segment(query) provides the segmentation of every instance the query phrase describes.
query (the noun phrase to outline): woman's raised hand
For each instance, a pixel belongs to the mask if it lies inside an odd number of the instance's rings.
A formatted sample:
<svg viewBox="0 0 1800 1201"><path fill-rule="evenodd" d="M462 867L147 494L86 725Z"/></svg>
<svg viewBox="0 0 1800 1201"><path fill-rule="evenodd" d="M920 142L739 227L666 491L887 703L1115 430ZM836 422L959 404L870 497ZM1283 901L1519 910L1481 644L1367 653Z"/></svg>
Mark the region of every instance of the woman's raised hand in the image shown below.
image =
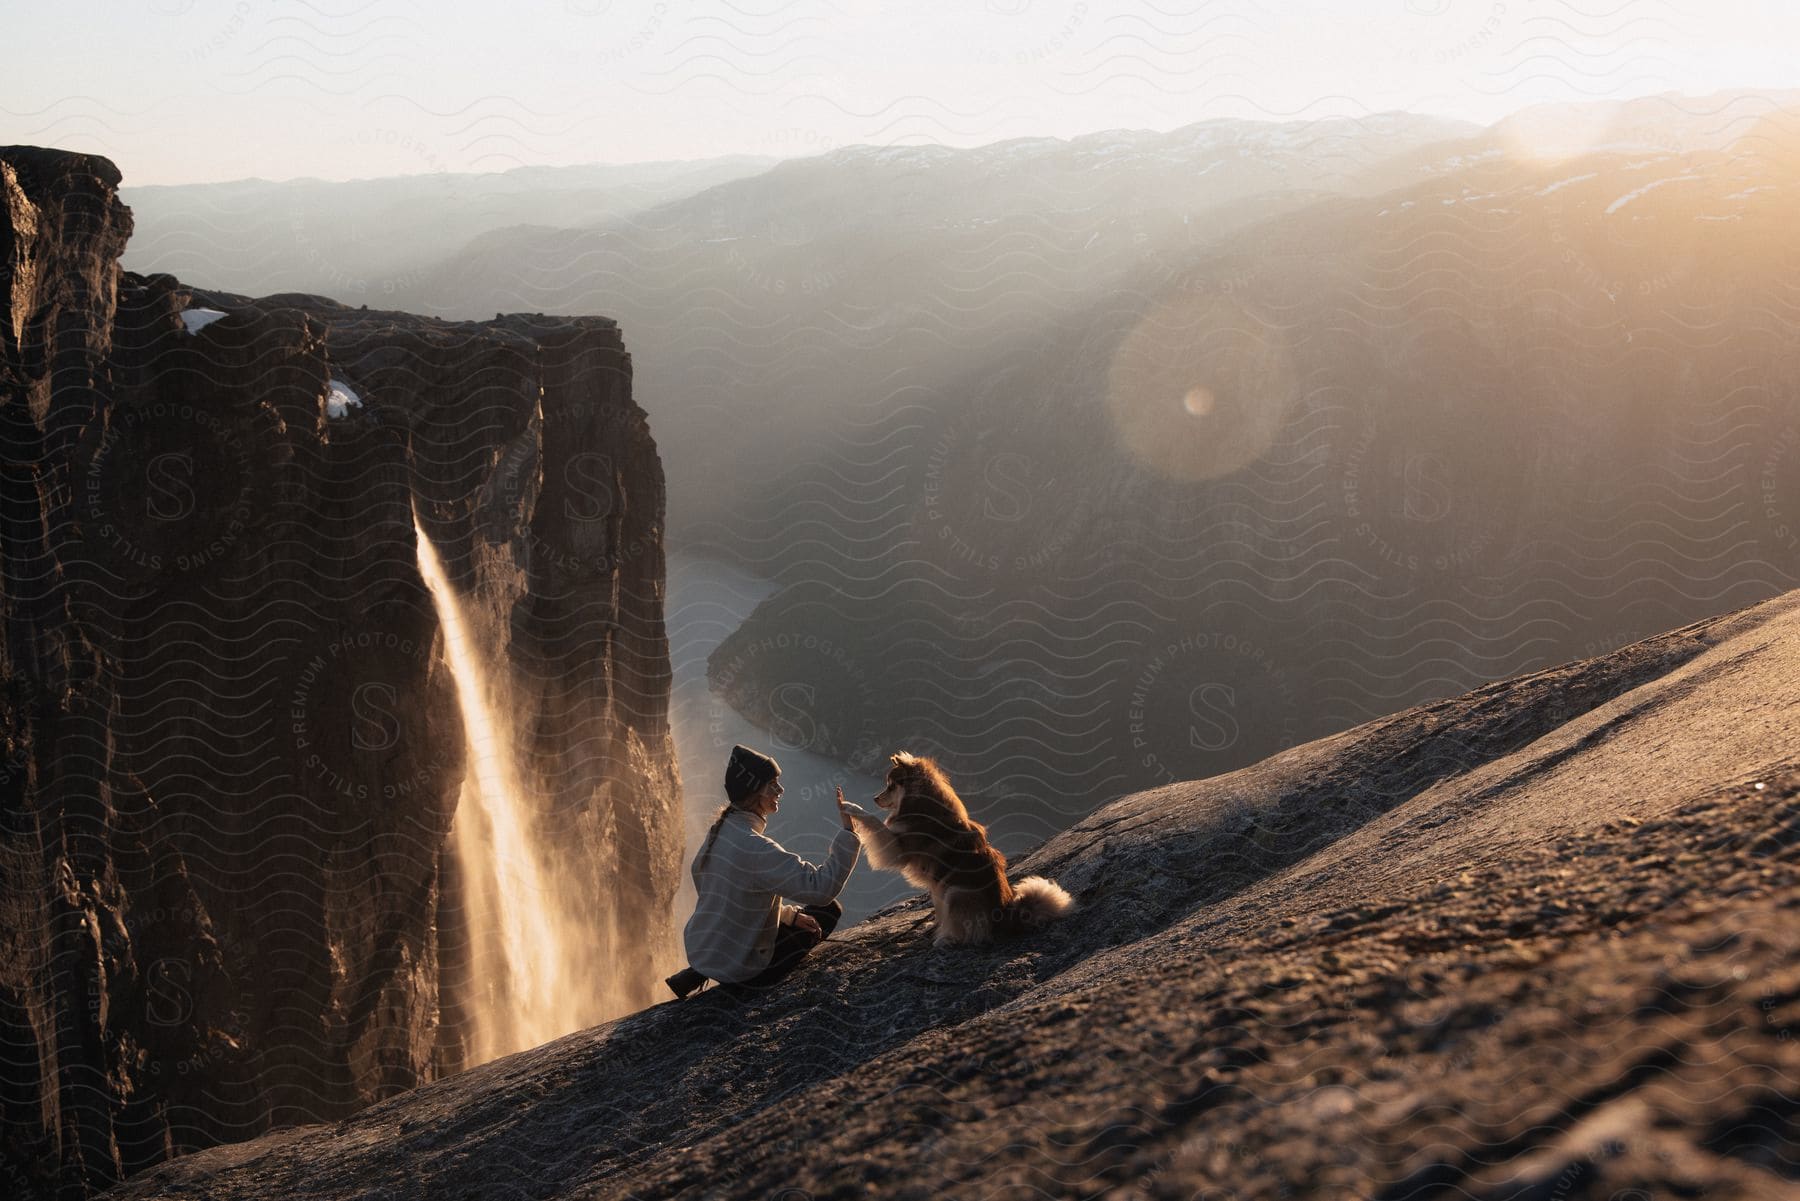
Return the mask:
<svg viewBox="0 0 1800 1201"><path fill-rule="evenodd" d="M836 800L843 828L852 829L853 825L850 811L844 807L846 803L841 786L836 788Z"/></svg>

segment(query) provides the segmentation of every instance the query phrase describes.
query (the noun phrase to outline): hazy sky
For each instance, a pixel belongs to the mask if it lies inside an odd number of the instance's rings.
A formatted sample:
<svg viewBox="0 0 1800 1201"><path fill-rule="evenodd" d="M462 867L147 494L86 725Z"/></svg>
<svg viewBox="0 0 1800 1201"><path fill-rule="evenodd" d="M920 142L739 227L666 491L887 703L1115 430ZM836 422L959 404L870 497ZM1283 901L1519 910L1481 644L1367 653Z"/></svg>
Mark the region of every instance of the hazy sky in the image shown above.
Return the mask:
<svg viewBox="0 0 1800 1201"><path fill-rule="evenodd" d="M1333 0L909 0L522 0L60 0L7 5L8 68L0 81L0 139L104 152L122 166L128 184L306 176L335 178L752 153L794 157L856 142L974 144L1029 134L1069 135L1114 127L1166 129L1211 117L1324 117L1406 108L1490 121L1531 102L1800 85L1800 7L1787 0Z"/></svg>

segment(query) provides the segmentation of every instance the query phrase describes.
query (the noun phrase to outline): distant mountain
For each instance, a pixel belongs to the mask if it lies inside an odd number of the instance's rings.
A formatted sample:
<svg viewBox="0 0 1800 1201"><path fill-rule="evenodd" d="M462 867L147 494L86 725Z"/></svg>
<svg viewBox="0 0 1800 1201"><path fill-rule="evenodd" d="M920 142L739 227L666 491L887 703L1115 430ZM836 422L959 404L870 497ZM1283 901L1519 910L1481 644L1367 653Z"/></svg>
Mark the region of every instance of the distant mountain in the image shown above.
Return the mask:
<svg viewBox="0 0 1800 1201"><path fill-rule="evenodd" d="M1180 261L1145 260L1129 279L957 379L910 391L833 443L772 471L719 537L786 584L713 653L712 679L742 712L766 723L807 683L817 748L865 764L900 746L943 754L1000 819L1040 822L1039 836L1108 793L1224 770L1387 711L1571 657L1800 584L1800 339L1796 339L1800 119L1772 111L1724 151L1614 148L1553 162L1515 156L1502 129L1413 155L1439 168L1378 197L1339 196L1264 220Z"/></svg>
<svg viewBox="0 0 1800 1201"><path fill-rule="evenodd" d="M1732 151L1771 114L1800 110L1800 90L1737 90L1698 96L1659 94L1618 101L1598 100L1539 104L1517 111L1496 124L1491 131L1497 141L1544 161L1598 152L1627 153L1653 149L1674 153L1720 153Z"/></svg>
<svg viewBox="0 0 1800 1201"><path fill-rule="evenodd" d="M121 194L134 212L136 230L124 265L129 269L204 279L216 287L254 292L326 293L348 304L386 305L425 268L482 233L513 226L585 226L610 222L737 177L766 169L774 160L746 155L698 161L526 168L486 174L435 172L336 183L310 179L121 188Z"/></svg>
<svg viewBox="0 0 1800 1201"><path fill-rule="evenodd" d="M506 230L483 237L396 297L396 302L443 315L513 310L614 313L624 326L671 476L671 528L691 540L697 522L733 513L800 445L837 438L889 410L916 388L943 388L988 362L1001 363L1060 318L1079 311L1147 265L1177 261L1260 219L1335 195L1368 193L1389 185L1374 169L1391 156L1474 131L1474 126L1395 112L1362 119L1280 123L1214 120L1167 133L1113 131L1072 139L1022 139L974 149L854 147L777 165L598 230ZM744 461L770 465L746 474Z"/></svg>

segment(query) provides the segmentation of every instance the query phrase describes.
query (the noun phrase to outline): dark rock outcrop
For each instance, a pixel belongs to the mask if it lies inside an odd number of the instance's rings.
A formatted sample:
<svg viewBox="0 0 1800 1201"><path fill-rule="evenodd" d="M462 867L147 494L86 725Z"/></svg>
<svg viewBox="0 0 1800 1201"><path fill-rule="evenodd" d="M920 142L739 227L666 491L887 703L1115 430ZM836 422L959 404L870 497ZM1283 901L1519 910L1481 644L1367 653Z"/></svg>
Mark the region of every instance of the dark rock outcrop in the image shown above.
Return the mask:
<svg viewBox="0 0 1800 1201"><path fill-rule="evenodd" d="M0 1053L6 1195L96 1190L169 1155L298 1123L329 1120L464 1066L469 1048L457 997L467 966L455 871L446 842L464 771L463 730L433 608L418 567L414 506L489 646L508 666L521 755L553 788L539 815L547 839L593 869L590 904L630 934L627 945L591 949L649 1000L650 950L666 940L680 844L663 625L663 477L616 323L602 318L504 317L460 324L346 307L318 296L239 297L118 270L131 225L113 165L99 158L20 147L0 149L6 211L0 234L8 306L0 362L4 456L1 698Z"/></svg>
<svg viewBox="0 0 1800 1201"><path fill-rule="evenodd" d="M1791 1197L1800 1147L1800 922L1800 591L1757 606L1361 725L1226 775L1135 794L1097 812L1013 866L1057 878L1080 897L1081 911L1030 941L979 950L932 947L923 900L905 901L825 943L782 987L738 1003L713 989L418 1089L333 1126L290 1131L174 1161L125 1186L127 1198L821 1197L1546 1199Z"/></svg>

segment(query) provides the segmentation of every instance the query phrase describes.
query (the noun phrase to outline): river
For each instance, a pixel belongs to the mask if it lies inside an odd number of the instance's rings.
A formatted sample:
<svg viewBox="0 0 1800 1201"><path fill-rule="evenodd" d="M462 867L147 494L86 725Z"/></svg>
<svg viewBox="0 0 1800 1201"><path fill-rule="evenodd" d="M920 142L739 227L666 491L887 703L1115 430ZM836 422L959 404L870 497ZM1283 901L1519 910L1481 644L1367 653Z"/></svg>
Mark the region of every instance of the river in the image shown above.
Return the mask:
<svg viewBox="0 0 1800 1201"><path fill-rule="evenodd" d="M785 791L778 811L769 821L766 833L784 847L815 863L822 861L839 826L833 791L841 785L847 798L874 812L872 799L882 787L879 780L784 741L748 721L712 692L707 681L707 657L776 587L730 563L670 552L667 565L666 615L672 670L671 716L676 752L683 781L686 842L675 915L678 930L693 911L694 893L689 866L719 808L724 804L723 773L732 745L740 743L772 756L780 763ZM861 859L839 899L846 909L841 929L896 900L918 892L896 874L874 871Z"/></svg>

